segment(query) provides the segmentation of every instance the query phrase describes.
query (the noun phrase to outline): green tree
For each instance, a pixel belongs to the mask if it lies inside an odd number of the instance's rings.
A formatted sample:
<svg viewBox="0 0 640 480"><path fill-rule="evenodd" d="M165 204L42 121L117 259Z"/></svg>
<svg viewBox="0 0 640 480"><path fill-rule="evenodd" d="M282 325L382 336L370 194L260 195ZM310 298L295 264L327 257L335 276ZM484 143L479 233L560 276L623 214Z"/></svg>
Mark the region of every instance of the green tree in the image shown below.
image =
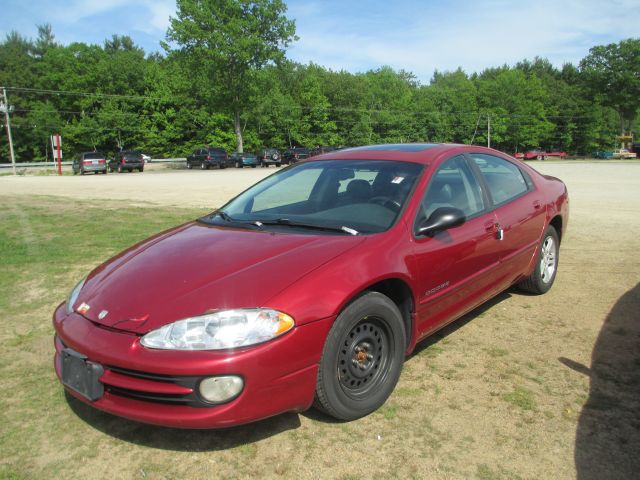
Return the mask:
<svg viewBox="0 0 640 480"><path fill-rule="evenodd" d="M284 50L295 37L295 23L285 17L286 6L282 0L177 0L177 17L171 19L165 46L169 52L179 52L189 64L193 75L208 83L207 87L209 106L228 112L232 115L238 151L243 152L243 130L242 115L248 107L256 81L256 71L271 62L280 62L284 57Z"/></svg>
<svg viewBox="0 0 640 480"><path fill-rule="evenodd" d="M616 110L619 116L620 124L620 132L623 136L633 125L637 115L640 104L640 39L625 39L617 44L611 44L604 46L596 46L590 49L589 53L580 63L580 70L583 81L589 92L597 98L599 102Z"/></svg>

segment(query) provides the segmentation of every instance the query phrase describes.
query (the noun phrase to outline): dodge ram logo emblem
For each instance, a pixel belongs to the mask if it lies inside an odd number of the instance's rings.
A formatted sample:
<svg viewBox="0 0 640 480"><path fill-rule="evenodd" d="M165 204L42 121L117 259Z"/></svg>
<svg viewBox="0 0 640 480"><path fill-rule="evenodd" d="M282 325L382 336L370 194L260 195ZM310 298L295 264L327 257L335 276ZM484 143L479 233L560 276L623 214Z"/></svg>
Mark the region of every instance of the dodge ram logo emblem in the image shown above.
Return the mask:
<svg viewBox="0 0 640 480"><path fill-rule="evenodd" d="M105 318L108 314L109 312L107 310L103 310L99 313L98 318L100 320L101 320Z"/></svg>

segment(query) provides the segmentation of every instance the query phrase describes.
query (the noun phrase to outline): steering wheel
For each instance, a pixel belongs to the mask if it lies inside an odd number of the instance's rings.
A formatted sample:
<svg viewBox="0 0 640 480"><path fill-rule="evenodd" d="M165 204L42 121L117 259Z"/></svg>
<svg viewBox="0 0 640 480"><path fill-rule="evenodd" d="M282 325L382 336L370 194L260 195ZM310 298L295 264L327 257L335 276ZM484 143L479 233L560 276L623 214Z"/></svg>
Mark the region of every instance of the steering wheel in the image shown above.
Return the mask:
<svg viewBox="0 0 640 480"><path fill-rule="evenodd" d="M401 207L400 203L389 198L384 196L376 196L369 199L368 202L380 205L394 211L398 211Z"/></svg>

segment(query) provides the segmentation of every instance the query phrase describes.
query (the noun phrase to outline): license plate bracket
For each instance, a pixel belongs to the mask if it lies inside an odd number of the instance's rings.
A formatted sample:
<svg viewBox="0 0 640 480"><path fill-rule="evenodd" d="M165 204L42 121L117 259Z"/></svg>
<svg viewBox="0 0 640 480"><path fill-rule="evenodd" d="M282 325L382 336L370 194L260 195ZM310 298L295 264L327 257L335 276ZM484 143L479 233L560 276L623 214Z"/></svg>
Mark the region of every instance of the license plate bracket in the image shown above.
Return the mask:
<svg viewBox="0 0 640 480"><path fill-rule="evenodd" d="M69 388L91 401L101 398L104 392L104 386L99 380L104 371L102 365L87 360L87 357L69 348L66 348L61 351L61 373L62 383Z"/></svg>

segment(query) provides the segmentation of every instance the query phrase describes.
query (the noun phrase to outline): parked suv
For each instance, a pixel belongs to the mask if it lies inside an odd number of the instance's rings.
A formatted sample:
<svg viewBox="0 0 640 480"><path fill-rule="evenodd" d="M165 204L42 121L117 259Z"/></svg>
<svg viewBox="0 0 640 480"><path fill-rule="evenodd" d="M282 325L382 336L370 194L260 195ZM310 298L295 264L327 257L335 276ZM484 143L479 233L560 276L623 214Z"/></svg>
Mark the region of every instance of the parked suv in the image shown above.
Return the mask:
<svg viewBox="0 0 640 480"><path fill-rule="evenodd" d="M109 163L109 171L113 172L117 170L120 174L124 171L131 172L136 169L143 173L144 167L144 161L141 152L133 150L122 150L114 154L114 158Z"/></svg>
<svg viewBox="0 0 640 480"><path fill-rule="evenodd" d="M338 148L334 147L322 146L318 146L311 150L309 157L311 157L338 150Z"/></svg>
<svg viewBox="0 0 640 480"><path fill-rule="evenodd" d="M283 157L283 162L287 164L291 164L304 159L310 156L310 152L309 149L300 147L295 147L289 149L284 152Z"/></svg>
<svg viewBox="0 0 640 480"><path fill-rule="evenodd" d="M107 171L106 157L103 152L96 151L94 152L85 152L80 154L72 163L72 170L75 175L79 173L83 175L88 172L102 173L106 175Z"/></svg>
<svg viewBox="0 0 640 480"><path fill-rule="evenodd" d="M194 152L187 157L187 168L191 169L198 166L204 170L214 166L216 166L221 169L227 167L228 157L227 151L219 147L206 146L195 149Z"/></svg>
<svg viewBox="0 0 640 480"><path fill-rule="evenodd" d="M282 162L282 158L280 152L276 149L270 148L266 148L259 151L257 155L258 161L262 167L267 167L271 164L275 164L278 168Z"/></svg>
<svg viewBox="0 0 640 480"><path fill-rule="evenodd" d="M236 168L250 167L255 168L258 162L257 158L254 154L248 153L242 153L236 152L231 155L229 159L231 163Z"/></svg>

